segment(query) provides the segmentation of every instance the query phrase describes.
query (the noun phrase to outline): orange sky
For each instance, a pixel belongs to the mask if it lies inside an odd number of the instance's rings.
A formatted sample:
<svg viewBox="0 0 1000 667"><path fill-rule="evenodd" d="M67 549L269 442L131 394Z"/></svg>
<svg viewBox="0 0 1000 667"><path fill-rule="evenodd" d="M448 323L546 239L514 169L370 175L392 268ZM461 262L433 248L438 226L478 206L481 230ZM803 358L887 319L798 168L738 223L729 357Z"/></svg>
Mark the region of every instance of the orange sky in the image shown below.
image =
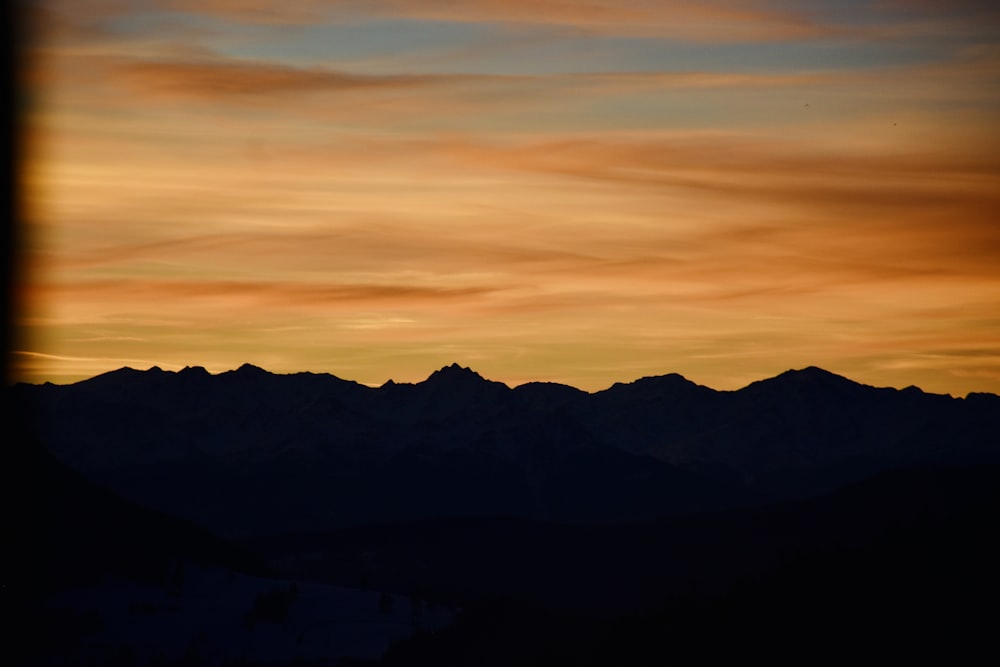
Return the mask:
<svg viewBox="0 0 1000 667"><path fill-rule="evenodd" d="M768 1L718 2L273 2L34 1L23 116L28 147L21 176L26 208L21 336L14 354L18 380L66 383L115 368L202 365L214 373L251 362L275 372L318 371L368 383L421 380L441 365L457 362L508 384L551 379L591 390L648 375L676 372L714 388L731 389L790 368L817 365L866 383L964 395L970 391L1000 392L1000 18L991 3Z"/></svg>

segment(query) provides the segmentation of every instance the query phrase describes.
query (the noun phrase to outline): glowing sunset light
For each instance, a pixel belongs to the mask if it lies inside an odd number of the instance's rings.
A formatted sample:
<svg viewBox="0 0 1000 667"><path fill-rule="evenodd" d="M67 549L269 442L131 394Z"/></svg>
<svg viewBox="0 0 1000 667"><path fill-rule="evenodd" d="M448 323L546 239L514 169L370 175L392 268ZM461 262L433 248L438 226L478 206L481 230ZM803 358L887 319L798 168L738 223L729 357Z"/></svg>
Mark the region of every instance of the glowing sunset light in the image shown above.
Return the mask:
<svg viewBox="0 0 1000 667"><path fill-rule="evenodd" d="M14 359L17 380L71 382L123 366L227 370L249 362L275 372L323 371L366 383L419 380L452 361L509 384L550 379L592 391L642 376L675 372L717 389L732 389L788 369L816 365L862 382L963 395L972 391L1000 392L1000 13L994 3L812 2L586 2L526 1L228 2L30 1L24 121L28 150L21 166L25 200L24 295Z"/></svg>

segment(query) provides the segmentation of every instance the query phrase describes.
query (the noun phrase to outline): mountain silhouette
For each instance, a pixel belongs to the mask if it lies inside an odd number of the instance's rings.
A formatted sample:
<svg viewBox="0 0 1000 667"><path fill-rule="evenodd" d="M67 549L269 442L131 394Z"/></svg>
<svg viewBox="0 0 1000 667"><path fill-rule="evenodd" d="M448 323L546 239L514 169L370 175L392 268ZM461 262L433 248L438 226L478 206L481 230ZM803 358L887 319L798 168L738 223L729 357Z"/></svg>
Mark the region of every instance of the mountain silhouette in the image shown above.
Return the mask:
<svg viewBox="0 0 1000 667"><path fill-rule="evenodd" d="M423 383L428 385L443 386L459 389L473 387L489 382L479 374L467 367L463 367L456 363L454 363L433 372Z"/></svg>
<svg viewBox="0 0 1000 667"><path fill-rule="evenodd" d="M62 461L137 503L199 523L224 536L250 536L297 530L320 530L380 521L503 514L550 521L601 523L649 519L678 513L726 509L819 495L884 471L921 465L1000 463L1000 397L981 393L964 398L867 386L815 367L789 371L735 391L715 391L674 374L644 378L591 393L555 383L531 383L511 388L457 364L445 366L421 382L370 387L323 373L274 374L246 363L238 369L214 375L197 366L177 371L120 369L69 386L17 384L13 391L43 445Z"/></svg>

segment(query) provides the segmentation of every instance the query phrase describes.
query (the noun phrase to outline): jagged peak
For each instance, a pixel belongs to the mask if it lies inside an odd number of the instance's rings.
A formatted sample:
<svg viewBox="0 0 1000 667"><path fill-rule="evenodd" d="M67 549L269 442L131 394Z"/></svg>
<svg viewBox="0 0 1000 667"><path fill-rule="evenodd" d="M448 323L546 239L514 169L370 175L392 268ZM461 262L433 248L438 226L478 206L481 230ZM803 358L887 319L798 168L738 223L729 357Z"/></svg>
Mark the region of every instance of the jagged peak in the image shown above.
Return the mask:
<svg viewBox="0 0 1000 667"><path fill-rule="evenodd" d="M178 374L191 377L206 377L211 374L202 366L185 366Z"/></svg>
<svg viewBox="0 0 1000 667"><path fill-rule="evenodd" d="M453 363L433 372L426 380L418 384L426 384L430 386L448 386L467 387L493 385L507 386L501 383L488 380L475 371L468 367L462 366L457 363Z"/></svg>
<svg viewBox="0 0 1000 667"><path fill-rule="evenodd" d="M457 378L461 377L468 378L474 378L485 381L485 378L470 368L462 366L457 363L453 363L440 369L435 371L425 381L429 381L435 378Z"/></svg>
<svg viewBox="0 0 1000 667"><path fill-rule="evenodd" d="M462 366L456 362L453 362L452 364L443 367L436 372L439 372L461 371L479 375L469 367Z"/></svg>

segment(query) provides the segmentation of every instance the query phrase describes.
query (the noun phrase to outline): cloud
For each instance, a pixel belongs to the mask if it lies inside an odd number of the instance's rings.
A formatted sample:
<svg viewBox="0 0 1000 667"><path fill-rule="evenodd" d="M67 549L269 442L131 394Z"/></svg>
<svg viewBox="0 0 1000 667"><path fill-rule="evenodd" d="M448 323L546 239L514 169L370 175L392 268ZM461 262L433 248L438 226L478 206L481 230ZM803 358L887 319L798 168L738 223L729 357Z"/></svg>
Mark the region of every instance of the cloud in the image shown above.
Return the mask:
<svg viewBox="0 0 1000 667"><path fill-rule="evenodd" d="M545 77L554 85L560 85L598 92L625 91L724 89L736 90L743 89L757 90L793 86L808 86L831 82L835 78L828 73L813 72L791 73L756 73L713 71L674 71L626 72L564 74Z"/></svg>
<svg viewBox="0 0 1000 667"><path fill-rule="evenodd" d="M149 339L135 336L90 336L81 338L65 339L69 342L73 343L84 342L88 343L111 342L121 343L122 342L147 342Z"/></svg>
<svg viewBox="0 0 1000 667"><path fill-rule="evenodd" d="M942 3L937 0L878 0L874 4L876 8L908 15L923 16L953 17L957 16L964 17L981 18L985 16L996 16L1000 11L992 0L952 0L947 3Z"/></svg>
<svg viewBox="0 0 1000 667"><path fill-rule="evenodd" d="M361 3L350 1L333 2L314 0L288 6L267 2L247 2L232 0L210 0L206 2L187 0L172 0L171 6L187 11L210 14L252 23L287 25L343 20L357 20L358 16L454 22L516 24L558 27L592 34L639 37L666 37L689 40L709 40L768 41L784 39L806 39L847 32L845 28L822 23L812 16L767 2L742 3L710 1L696 3L673 0L652 3L639 0L590 0L583 2L560 0L465 0L458 2L443 0L377 0Z"/></svg>
<svg viewBox="0 0 1000 667"><path fill-rule="evenodd" d="M800 4L791 9L788 3L758 0L752 2L663 0L652 2L641 0L463 0L459 2L448 0L304 0L292 4L269 0L148 0L133 3L104 0L81 2L53 2L41 20L47 24L72 27L58 34L115 37L103 24L129 16L173 12L271 28L336 24L354 24L384 19L483 24L495 24L510 27L527 26L594 36L660 38L699 42L738 43L811 40L835 37L871 37L871 18L887 15L886 24L907 16L922 18L928 15L888 6L880 14L867 9L854 24L844 20L844 11L832 11L828 3Z"/></svg>
<svg viewBox="0 0 1000 667"><path fill-rule="evenodd" d="M989 0L969 0L944 4L934 1L891 0L854 6L846 13L841 3L830 0L818 0L790 3L774 0L706 0L699 2L680 0L465 0L305 0L290 5L267 0L160 0L171 9L257 25L290 26L329 23L357 23L367 20L390 19L502 25L512 27L527 26L592 36L638 38L666 38L681 41L711 43L797 42L833 39L857 41L898 37L942 36L983 33L985 27L996 22L1000 12Z"/></svg>
<svg viewBox="0 0 1000 667"><path fill-rule="evenodd" d="M18 382L42 383L49 381L60 383L76 382L111 370L127 366L131 367L148 368L157 365L156 361L146 358L127 357L119 354L93 355L59 354L46 353L30 350L12 350L11 355L11 376ZM160 365L170 367L161 361Z"/></svg>
<svg viewBox="0 0 1000 667"><path fill-rule="evenodd" d="M14 350L11 354L31 359L49 360L56 361L69 361L96 362L100 363L113 362L125 364L128 363L136 363L154 365L149 360L128 358L98 357L87 357L59 355L26 350Z"/></svg>
<svg viewBox="0 0 1000 667"><path fill-rule="evenodd" d="M369 91L381 89L395 89L489 80L502 80L502 77L468 77L444 75L363 75L318 68L303 69L264 63L240 63L219 60L214 62L124 62L117 67L125 81L142 90L171 96L215 99L232 96L265 95L322 91Z"/></svg>
<svg viewBox="0 0 1000 667"><path fill-rule="evenodd" d="M123 59L113 67L115 76L134 90L167 97L222 101L256 96L263 97L318 93L357 93L369 96L373 93L416 91L448 100L460 107L468 104L468 96L478 97L484 106L502 101L488 92L492 89L508 95L521 95L517 104L528 105L537 97L553 99L555 95L582 94L599 96L611 93L702 89L759 90L766 88L815 85L831 81L831 75L822 73L760 74L728 72L691 71L584 73L519 76L483 74L454 75L438 74L412 74L380 75L352 73L316 67L302 68L259 62L234 61L217 58L210 61L195 62L135 61ZM413 99L397 99L402 113L409 111Z"/></svg>
<svg viewBox="0 0 1000 667"><path fill-rule="evenodd" d="M609 301L646 303L667 296L674 302L799 303L806 297L852 286L952 284L987 284L998 279L995 258L999 255L1000 163L984 148L954 146L897 152L785 142L746 134L637 132L514 137L492 142L456 137L393 140L387 137L349 140L331 150L315 145L277 180L248 188L233 180L234 193L253 192L245 210L164 191L162 199L140 199L130 208L103 214L122 221L144 217L148 226L122 225L134 238L109 235L109 242L81 242L51 258L50 266L115 301L113 282L88 282L97 273L126 276L136 271L188 279L122 283L120 295L203 302L233 297L234 303L315 304L452 304L506 312L608 307ZM199 219L198 230L156 222L161 214L172 220ZM358 180L336 189L342 168L352 176L387 180ZM250 264L267 280L236 280ZM337 175L306 186L310 173ZM59 291L67 300L85 295ZM227 180L214 185L229 193Z"/></svg>
<svg viewBox="0 0 1000 667"><path fill-rule="evenodd" d="M436 302L474 299L488 295L496 290L491 287L442 287L390 284L331 284L278 281L273 282L226 280L162 280L133 278L110 280L78 280L68 284L51 282L34 286L38 294L61 299L88 300L111 307L113 303L132 304L157 302L166 307L172 305L194 305L200 301L204 303L256 304L279 308L302 306L329 307L346 306L353 307L359 302L376 304Z"/></svg>
<svg viewBox="0 0 1000 667"><path fill-rule="evenodd" d="M1000 163L982 151L886 154L812 149L733 137L639 138L579 137L563 140L501 146L457 144L452 148L463 158L508 169L552 176L551 192L583 182L619 196L622 207L613 214L633 220L595 235L598 228L579 223L572 242L582 258L546 268L546 281L559 279L596 292L641 294L643 289L683 302L731 301L802 305L803 297L858 286L897 295L933 285L948 290L997 295L1000 285L996 259L1000 254Z"/></svg>

